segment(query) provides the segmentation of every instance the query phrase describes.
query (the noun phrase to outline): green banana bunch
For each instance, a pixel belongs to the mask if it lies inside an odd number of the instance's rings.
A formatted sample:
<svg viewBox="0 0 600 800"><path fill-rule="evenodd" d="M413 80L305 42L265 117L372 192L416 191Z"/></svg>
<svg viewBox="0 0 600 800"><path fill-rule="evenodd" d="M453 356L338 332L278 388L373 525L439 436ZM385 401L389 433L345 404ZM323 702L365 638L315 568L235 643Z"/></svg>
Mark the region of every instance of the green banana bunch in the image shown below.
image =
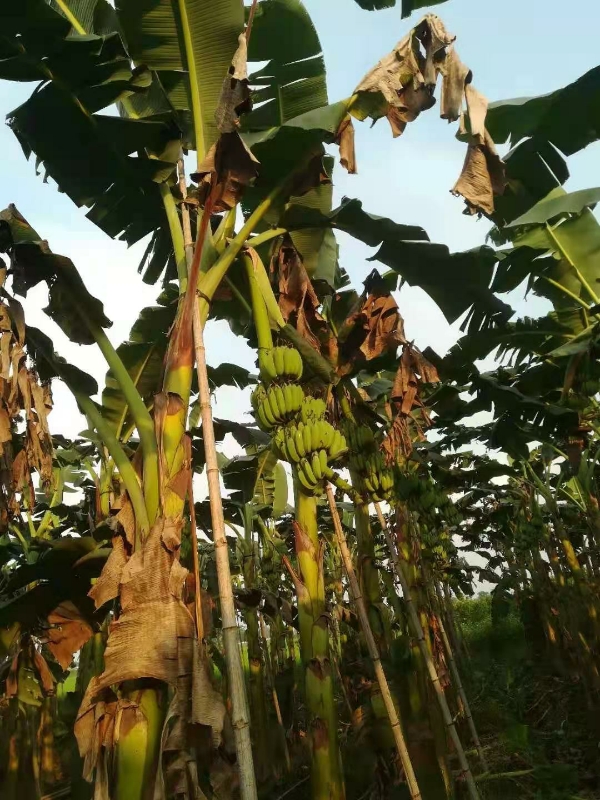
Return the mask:
<svg viewBox="0 0 600 800"><path fill-rule="evenodd" d="M264 430L268 431L274 428L279 427L295 417L301 407L304 397L303 389L297 384L273 385L267 389L260 383L251 395L251 402L258 424Z"/></svg>
<svg viewBox="0 0 600 800"><path fill-rule="evenodd" d="M301 378L303 371L303 363L299 351L292 347L278 346L269 350L263 349L259 349L258 363L261 380L268 385L283 380L296 381Z"/></svg>
<svg viewBox="0 0 600 800"><path fill-rule="evenodd" d="M367 449L367 453L354 450L350 460L350 469L358 476L359 484L356 488L364 496L368 495L373 502L378 502L389 499L392 495L394 486L394 474L385 464L382 453L378 450L368 452L369 437L354 436L354 442L363 441L363 449Z"/></svg>
<svg viewBox="0 0 600 800"><path fill-rule="evenodd" d="M345 432L348 443L352 451L356 453L375 450L376 446L374 435L370 428L349 421L345 426Z"/></svg>
<svg viewBox="0 0 600 800"><path fill-rule="evenodd" d="M313 421L319 420L324 417L326 410L326 404L322 399L309 396L306 396L303 402L300 411L300 416L303 423L307 424Z"/></svg>
<svg viewBox="0 0 600 800"><path fill-rule="evenodd" d="M321 451L326 453L327 457L334 460L347 450L345 439L341 433L335 429L326 420L318 420L306 424L301 421L289 425L277 431L274 438L274 443L279 450L290 463L299 463L304 457L312 457L313 453Z"/></svg>
<svg viewBox="0 0 600 800"><path fill-rule="evenodd" d="M323 481L327 474L330 460L334 460L347 450L345 437L324 419L306 422L299 421L277 429L273 438L274 447L278 456L294 465L298 480L304 490L312 494L321 494Z"/></svg>

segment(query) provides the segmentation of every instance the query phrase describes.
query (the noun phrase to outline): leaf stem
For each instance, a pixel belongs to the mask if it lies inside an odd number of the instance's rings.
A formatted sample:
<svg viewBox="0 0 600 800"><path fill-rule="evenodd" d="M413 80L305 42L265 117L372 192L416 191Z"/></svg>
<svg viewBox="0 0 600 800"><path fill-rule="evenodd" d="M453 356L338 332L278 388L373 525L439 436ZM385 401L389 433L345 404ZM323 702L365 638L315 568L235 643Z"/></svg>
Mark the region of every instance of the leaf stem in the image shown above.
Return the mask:
<svg viewBox="0 0 600 800"><path fill-rule="evenodd" d="M559 282L544 275L540 276L551 285L572 299L587 312L590 310L591 306L573 292L568 289Z"/></svg>
<svg viewBox="0 0 600 800"><path fill-rule="evenodd" d="M176 261L179 287L179 295L185 294L188 280L184 242L184 238L175 201L167 182L160 183L160 192L167 219Z"/></svg>
<svg viewBox="0 0 600 800"><path fill-rule="evenodd" d="M98 433L109 452L122 479L133 506L136 518L137 525L143 537L150 531L150 524L143 493L136 473L124 450L106 421L102 416L96 404L88 397L74 391L75 398L82 410ZM134 546L137 545L137 538Z"/></svg>
<svg viewBox="0 0 600 800"><path fill-rule="evenodd" d="M69 8L65 0L56 0L56 3L61 11L67 19L71 24L73 28L78 34L83 35L87 35L85 30L77 19L73 14Z"/></svg>
<svg viewBox="0 0 600 800"><path fill-rule="evenodd" d="M259 350L271 350L273 346L273 342L268 312L255 274L255 269L253 259L245 252L242 257L242 261L245 268L249 284L252 307L253 318L258 340L258 346Z"/></svg>
<svg viewBox="0 0 600 800"><path fill-rule="evenodd" d="M200 102L200 90L198 74L196 69L194 45L191 36L191 30L187 10L186 0L178 0L184 49L190 84L190 89L193 123L197 156L197 166L201 163L206 151L202 114L202 110Z"/></svg>
<svg viewBox="0 0 600 800"><path fill-rule="evenodd" d="M588 293L594 304L598 304L599 299L577 266L556 235L554 229L547 222L545 226L550 237L553 241L559 251L575 271L580 282Z"/></svg>
<svg viewBox="0 0 600 800"><path fill-rule="evenodd" d="M156 489L159 480L158 459L158 448L153 420L143 400L132 379L118 354L102 328L89 323L90 332L94 337L128 404L139 434L143 455L143 463L144 487L150 490L146 494L146 500L148 504L148 514L151 519L155 519L158 509L158 501Z"/></svg>
<svg viewBox="0 0 600 800"><path fill-rule="evenodd" d="M277 228L273 228L266 231L253 237L248 241L248 245L255 248L266 242L283 235L288 232L286 228L279 227Z"/></svg>

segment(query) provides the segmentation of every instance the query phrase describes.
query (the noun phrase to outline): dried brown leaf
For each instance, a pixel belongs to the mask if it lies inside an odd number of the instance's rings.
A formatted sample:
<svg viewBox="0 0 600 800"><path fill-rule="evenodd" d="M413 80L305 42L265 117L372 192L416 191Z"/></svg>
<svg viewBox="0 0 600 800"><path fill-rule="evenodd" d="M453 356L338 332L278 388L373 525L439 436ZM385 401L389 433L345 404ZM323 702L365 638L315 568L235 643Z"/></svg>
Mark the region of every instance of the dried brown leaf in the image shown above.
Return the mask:
<svg viewBox="0 0 600 800"><path fill-rule="evenodd" d="M404 324L395 300L377 273L373 273L367 280L365 292L340 328L341 352L344 358L340 371L345 374L352 371L356 362L360 360L372 360L391 350L395 350L401 344L405 343Z"/></svg>
<svg viewBox="0 0 600 800"><path fill-rule="evenodd" d="M120 509L115 518L125 534L125 540L131 548L134 546L135 539L136 523L135 515L132 504L128 496L124 496L122 499L122 504Z"/></svg>
<svg viewBox="0 0 600 800"><path fill-rule="evenodd" d="M462 104L466 86L472 78L472 73L461 61L453 46L449 48L441 67L441 71L443 78L441 100L441 118L453 122L459 119L462 109Z"/></svg>
<svg viewBox="0 0 600 800"><path fill-rule="evenodd" d="M435 102L433 94L438 74L442 67L446 51L455 38L446 31L440 19L434 15L429 14L398 43L393 50L378 63L363 79L355 89L355 93L380 93L385 100L383 111L374 112L376 116L386 115L389 120L394 136L400 135L408 122L413 121L424 110L431 108ZM424 56L420 48L425 50Z"/></svg>
<svg viewBox="0 0 600 800"><path fill-rule="evenodd" d="M352 117L348 114L342 122L337 132L336 140L339 146L340 154L340 162L349 174L356 174L357 170L356 166L355 147L355 135Z"/></svg>
<svg viewBox="0 0 600 800"><path fill-rule="evenodd" d="M12 483L14 491L23 493L26 497L27 503L31 509L35 503L35 494L26 450L22 448L16 456L12 464Z"/></svg>
<svg viewBox="0 0 600 800"><path fill-rule="evenodd" d="M487 115L488 103L487 98L476 89L472 84L468 84L465 88L465 95L469 117L470 131L472 136L476 138L480 143L485 144L486 140L485 120Z"/></svg>
<svg viewBox="0 0 600 800"><path fill-rule="evenodd" d="M32 645L32 650L33 664L40 680L41 687L45 695L50 695L54 694L55 688L55 680L45 658Z"/></svg>
<svg viewBox="0 0 600 800"><path fill-rule="evenodd" d="M72 602L67 600L55 608L48 616L49 628L47 632L47 646L54 657L64 670L68 669L73 659L73 655L80 650L93 634L92 628L83 617L80 611Z"/></svg>
<svg viewBox="0 0 600 800"><path fill-rule="evenodd" d="M330 348L330 336L327 323L319 312L320 302L315 292L299 254L287 236L274 259L277 266L279 286L279 305L283 318L295 326L297 330L315 350L321 352L323 348Z"/></svg>
<svg viewBox="0 0 600 800"><path fill-rule="evenodd" d="M103 568L100 576L90 590L88 594L94 601L96 608L99 608L109 601L118 596L122 572L127 562L128 558L125 542L122 535L113 536L112 543L112 550Z"/></svg>
<svg viewBox="0 0 600 800"><path fill-rule="evenodd" d="M194 620L182 600L186 571L179 563L178 554L182 523L182 519L160 518L153 527L141 547L137 549L120 569L119 592L122 614L111 624L105 655L105 671L91 682L82 703L75 726L75 732L81 753L85 760L85 775L89 780L103 768L104 761L117 740L123 724L123 714L117 714L114 696L110 687L128 680L151 678L167 683L175 689L163 730L161 751L182 750L187 746L188 722L206 727L212 731L213 742L218 745L223 725L224 709L220 696L213 688L195 636ZM110 570L110 579L106 582L113 587L115 582L114 570ZM109 558L99 582L109 567Z"/></svg>
<svg viewBox="0 0 600 800"><path fill-rule="evenodd" d="M216 144L211 147L205 158L191 178L199 183L198 192L201 205L205 204L210 195L214 199L213 211L219 212L231 209L239 202L245 189L253 183L258 174L259 162L241 138L238 132L234 131L222 134Z"/></svg>
<svg viewBox="0 0 600 800"><path fill-rule="evenodd" d="M490 135L485 131L483 144L479 143L474 139L469 143L465 160L460 177L452 190L453 194L462 196L466 203L465 213L471 214L480 213L490 216L494 213L494 195L499 195L503 193L505 185L505 176L504 165L497 153Z"/></svg>
<svg viewBox="0 0 600 800"><path fill-rule="evenodd" d="M434 383L439 381L437 370L412 344L407 343L403 348L391 393L390 402L393 422L383 443L383 448L387 456L388 463L395 463L398 455L409 456L412 451L413 439L424 440L423 432L413 412L417 409L423 413L423 404L419 396L421 383ZM427 424L429 419L425 412L422 421Z"/></svg>
<svg viewBox="0 0 600 800"><path fill-rule="evenodd" d="M238 47L234 56L227 76L224 80L219 100L215 114L215 122L220 133L230 133L236 130L239 124L239 117L244 113L248 113L251 109L251 103L247 69L247 43L246 36L242 32L238 39Z"/></svg>
<svg viewBox="0 0 600 800"><path fill-rule="evenodd" d="M6 410L3 406L0 406L0 453L3 453L4 448L3 447L4 443L12 441L11 420Z"/></svg>

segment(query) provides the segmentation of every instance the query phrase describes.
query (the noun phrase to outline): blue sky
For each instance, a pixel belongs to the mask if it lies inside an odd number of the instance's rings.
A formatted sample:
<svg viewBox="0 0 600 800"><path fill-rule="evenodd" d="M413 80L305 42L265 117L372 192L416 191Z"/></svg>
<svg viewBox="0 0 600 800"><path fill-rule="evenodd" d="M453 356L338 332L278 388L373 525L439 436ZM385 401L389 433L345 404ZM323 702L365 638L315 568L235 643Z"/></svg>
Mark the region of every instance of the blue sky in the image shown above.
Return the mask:
<svg viewBox="0 0 600 800"><path fill-rule="evenodd" d="M488 0L453 0L434 9L457 37L456 47L462 59L473 71L475 86L491 100L547 93L568 83L598 64L597 32L600 22L600 4L595 0L573 0L568 6L555 0ZM454 139L455 127L441 120L435 107L409 126L404 136L394 141L385 120L373 127L357 124L356 144L359 174L350 177L337 167L334 178L337 200L344 195L361 198L366 210L403 222L423 225L433 240L447 243L454 251L482 244L489 224L462 215L463 202L448 193L461 169L465 147ZM0 202L3 208L12 201L55 251L72 257L92 293L101 298L114 327L108 332L116 345L125 338L140 309L153 301L159 289L143 285L135 270L143 247L139 245L128 251L122 243L109 241L69 200L36 176L33 162L27 163L10 129L0 125ZM405 33L419 19L401 20L399 7L381 12L364 12L351 0L304 0L321 37L327 65L330 101L348 96L363 76ZM421 348L430 345L443 353L459 336L457 325L450 328L439 311L421 290L405 287L397 298L406 322L406 332ZM43 290L32 292L26 304L27 320L52 333L60 353L94 374L102 385L105 367L94 348L72 346L40 309L46 304ZM254 356L242 342L234 342L224 326L211 327L207 339L209 361L214 364L232 360L252 369ZM567 186L571 190L600 185L600 145L596 144L568 160L572 176ZM57 407L51 418L52 430L72 436L85 426L65 388L56 386ZM357 285L372 268L366 261L372 249L340 235L341 261ZM27 96L33 85L0 84L0 113L6 114ZM218 396L217 413L240 417L240 398L234 390L223 389ZM528 301L528 313L541 313L541 301ZM520 296L511 299L521 314L526 308Z"/></svg>

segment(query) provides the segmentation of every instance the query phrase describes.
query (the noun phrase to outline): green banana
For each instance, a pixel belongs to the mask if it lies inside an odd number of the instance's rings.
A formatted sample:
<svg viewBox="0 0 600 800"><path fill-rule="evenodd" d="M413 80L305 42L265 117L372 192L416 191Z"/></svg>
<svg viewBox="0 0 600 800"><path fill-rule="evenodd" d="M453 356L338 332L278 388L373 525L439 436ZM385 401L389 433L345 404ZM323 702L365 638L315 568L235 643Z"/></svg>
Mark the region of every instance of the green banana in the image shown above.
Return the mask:
<svg viewBox="0 0 600 800"><path fill-rule="evenodd" d="M333 441L335 434L335 430L331 424L325 421L323 423L323 441L322 445L325 449L329 449Z"/></svg>
<svg viewBox="0 0 600 800"><path fill-rule="evenodd" d="M286 441L284 436L277 438L277 435L274 439L274 443L276 448L286 461L290 461L289 454ZM278 429L278 433L279 431L282 429Z"/></svg>
<svg viewBox="0 0 600 800"><path fill-rule="evenodd" d="M260 375L266 383L273 381L277 376L274 363L272 350L259 349L259 354L258 358Z"/></svg>
<svg viewBox="0 0 600 800"><path fill-rule="evenodd" d="M295 377L294 361L293 354L296 351L292 348L286 347L283 354L284 358L284 370L286 376Z"/></svg>
<svg viewBox="0 0 600 800"><path fill-rule="evenodd" d="M278 405L275 387L270 387L268 393L268 402L272 412L274 419L275 417L276 424L281 421L282 415Z"/></svg>
<svg viewBox="0 0 600 800"><path fill-rule="evenodd" d="M296 475L302 487L310 493L313 493L314 486L310 483L305 474L302 468L301 462L299 463L296 470Z"/></svg>
<svg viewBox="0 0 600 800"><path fill-rule="evenodd" d="M324 477L326 475L328 467L328 461L327 454L326 450L322 449L318 453L320 461L321 471Z"/></svg>
<svg viewBox="0 0 600 800"><path fill-rule="evenodd" d="M281 377L285 375L284 348L280 347L275 347L273 351L273 357L275 369L278 377Z"/></svg>
<svg viewBox="0 0 600 800"><path fill-rule="evenodd" d="M302 378L303 370L303 363L302 358L298 350L294 348L290 348L290 359L292 367L292 375L298 379Z"/></svg>
<svg viewBox="0 0 600 800"><path fill-rule="evenodd" d="M314 474L310 463L308 459L305 458L301 460L300 464L308 480L314 487L318 482L317 478Z"/></svg>
<svg viewBox="0 0 600 800"><path fill-rule="evenodd" d="M251 405L254 410L256 410L264 399L266 395L266 390L262 384L258 384L257 386L251 394L250 401L251 399Z"/></svg>
<svg viewBox="0 0 600 800"><path fill-rule="evenodd" d="M290 456L290 460L297 463L300 459L295 443L295 439L293 435L288 431L285 436L288 452Z"/></svg>
<svg viewBox="0 0 600 800"><path fill-rule="evenodd" d="M255 415L258 421L260 427L264 430L270 430L273 426L268 420L265 414L264 409L262 404L255 410Z"/></svg>
<svg viewBox="0 0 600 800"><path fill-rule="evenodd" d="M286 415L292 414L294 410L293 405L293 401L292 394L293 396L292 388L292 384L287 384L282 387L284 402L284 404Z"/></svg>
<svg viewBox="0 0 600 800"><path fill-rule="evenodd" d="M318 444L319 440L319 426L320 420L317 420L310 423L309 426L311 434L311 452L318 450L320 445Z"/></svg>
<svg viewBox="0 0 600 800"><path fill-rule="evenodd" d="M306 452L304 445L304 439L302 433L299 426L295 429L294 440L296 447L296 449L301 458L305 456Z"/></svg>
<svg viewBox="0 0 600 800"><path fill-rule="evenodd" d="M317 451L312 452L311 464L312 470L314 474L318 481L322 480L323 476L319 455Z"/></svg>
<svg viewBox="0 0 600 800"><path fill-rule="evenodd" d="M261 406L261 410L268 422L270 427L276 427L276 421L273 415L269 401L267 396Z"/></svg>
<svg viewBox="0 0 600 800"><path fill-rule="evenodd" d="M339 431L335 429L333 438L331 443L328 449L329 450L329 454L331 458L335 458L336 452L337 452L337 448L341 439L341 435Z"/></svg>
<svg viewBox="0 0 600 800"><path fill-rule="evenodd" d="M277 385L274 389L275 394L277 399L277 403L280 411L280 416L283 421L289 416L289 411L283 390L281 386Z"/></svg>
<svg viewBox="0 0 600 800"><path fill-rule="evenodd" d="M309 424L305 424L303 430L303 438L305 450L306 454L307 454L311 451L312 447L311 448L312 443L311 438L312 440L311 433L311 427Z"/></svg>

